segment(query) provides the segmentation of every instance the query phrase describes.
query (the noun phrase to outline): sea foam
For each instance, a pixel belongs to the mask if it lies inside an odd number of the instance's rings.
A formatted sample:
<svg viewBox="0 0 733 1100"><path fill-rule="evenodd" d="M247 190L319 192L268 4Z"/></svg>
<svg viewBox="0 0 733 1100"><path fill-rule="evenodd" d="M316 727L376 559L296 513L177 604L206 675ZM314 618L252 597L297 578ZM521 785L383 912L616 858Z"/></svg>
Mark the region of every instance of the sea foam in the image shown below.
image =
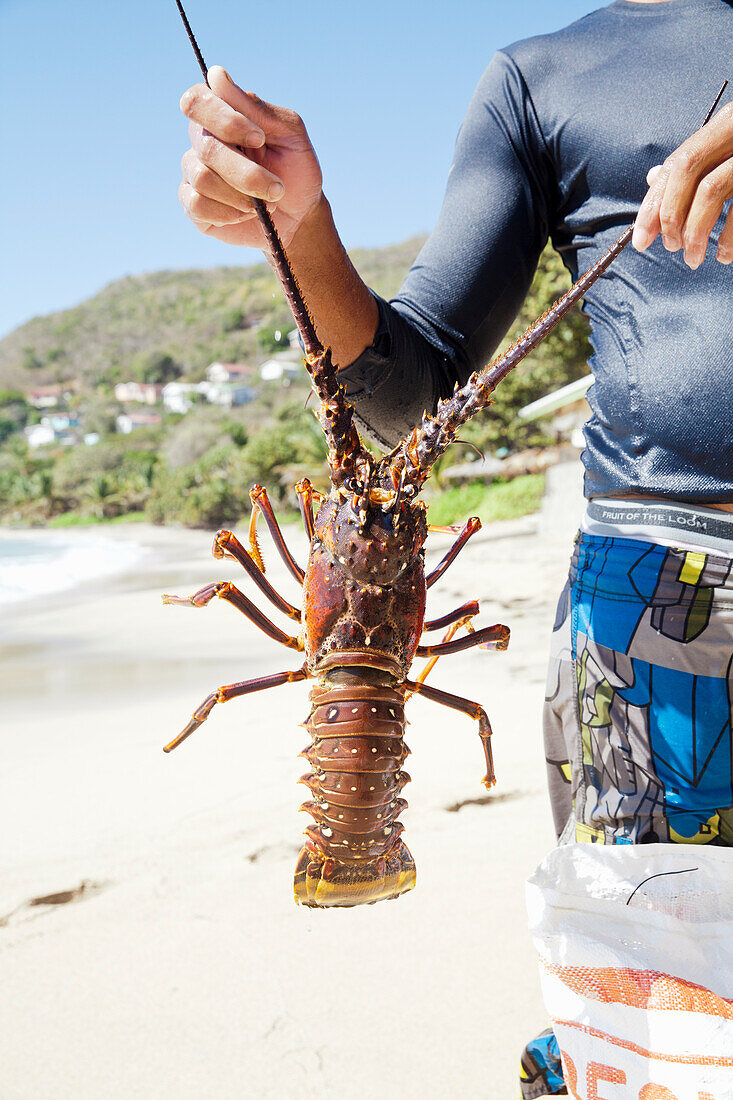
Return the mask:
<svg viewBox="0 0 733 1100"><path fill-rule="evenodd" d="M17 536L13 534L0 534L0 605L33 598L45 594L72 588L84 581L120 572L132 566L144 554L144 547L134 542L120 541L93 534L44 535L36 538L30 533Z"/></svg>

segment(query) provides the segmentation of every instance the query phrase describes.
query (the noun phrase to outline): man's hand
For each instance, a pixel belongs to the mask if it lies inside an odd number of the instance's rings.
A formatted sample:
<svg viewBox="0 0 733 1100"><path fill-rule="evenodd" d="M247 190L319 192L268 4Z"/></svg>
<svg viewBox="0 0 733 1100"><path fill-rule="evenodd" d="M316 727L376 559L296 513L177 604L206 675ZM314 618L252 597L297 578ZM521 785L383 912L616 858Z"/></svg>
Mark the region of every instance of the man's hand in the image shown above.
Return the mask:
<svg viewBox="0 0 733 1100"><path fill-rule="evenodd" d="M710 235L721 214L725 202L733 196L733 103L728 103L709 122L686 141L661 165L651 169L647 177L649 188L636 219L632 241L637 250L645 250L661 232L664 247L669 251L684 249L684 260L691 269L697 269L704 260ZM733 263L733 208L728 215L718 243L717 258L723 264Z"/></svg>
<svg viewBox="0 0 733 1100"><path fill-rule="evenodd" d="M322 201L322 178L319 164L302 120L295 112L274 106L239 88L221 67L215 65L207 72L211 87L200 83L187 90L181 98L181 110L190 119L189 134L192 145L182 159L183 180L179 189L179 199L186 213L200 231L227 243L264 248L265 242L253 209L252 196L266 201L284 245L288 245L303 222Z"/></svg>

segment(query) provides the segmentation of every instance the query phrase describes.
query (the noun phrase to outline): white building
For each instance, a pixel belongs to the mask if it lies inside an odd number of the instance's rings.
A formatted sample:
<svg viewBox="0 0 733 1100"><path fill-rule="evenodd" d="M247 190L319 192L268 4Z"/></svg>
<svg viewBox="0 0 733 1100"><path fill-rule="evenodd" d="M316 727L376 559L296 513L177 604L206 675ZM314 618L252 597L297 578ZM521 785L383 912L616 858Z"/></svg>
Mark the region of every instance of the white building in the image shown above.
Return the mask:
<svg viewBox="0 0 733 1100"><path fill-rule="evenodd" d="M68 414L55 414L42 417L38 424L25 428L23 433L30 449L35 449L40 446L55 443L60 443L64 445L74 445L77 441L77 430L80 426L77 418Z"/></svg>
<svg viewBox="0 0 733 1100"><path fill-rule="evenodd" d="M31 392L28 397L28 402L37 409L56 408L63 402L67 402L72 398L76 385L76 380L71 380L64 383L58 383L40 386Z"/></svg>
<svg viewBox="0 0 733 1100"><path fill-rule="evenodd" d="M246 364L240 364L213 362L207 369L207 379L213 383L241 383L251 378L254 372L254 368Z"/></svg>
<svg viewBox="0 0 733 1100"><path fill-rule="evenodd" d="M63 395L62 387L58 384L39 387L30 394L28 400L31 405L38 409L45 408L52 408L57 407L60 402Z"/></svg>
<svg viewBox="0 0 733 1100"><path fill-rule="evenodd" d="M116 384L114 390L115 397L120 403L133 402L152 405L157 403L161 398L163 386L158 384L131 381Z"/></svg>
<svg viewBox="0 0 733 1100"><path fill-rule="evenodd" d="M138 413L137 412L120 414L116 419L116 428L118 433L125 434L129 434L138 428L152 426L162 423L162 418L159 414L151 413Z"/></svg>
<svg viewBox="0 0 733 1100"><path fill-rule="evenodd" d="M289 384L290 380L297 376L301 369L298 361L294 361L290 355L285 354L276 356L262 364L259 370L260 376L263 381L282 381L285 385Z"/></svg>
<svg viewBox="0 0 733 1100"><path fill-rule="evenodd" d="M191 383L175 381L166 384L162 390L162 399L164 407L171 412L183 414L187 412L195 402L197 395L201 393L200 383Z"/></svg>
<svg viewBox="0 0 733 1100"><path fill-rule="evenodd" d="M40 423L27 427L22 431L30 449L35 449L41 446L46 445L55 441L55 433L49 424L45 424L41 421ZM42 419L47 421L47 418Z"/></svg>
<svg viewBox="0 0 733 1100"><path fill-rule="evenodd" d="M253 399L255 395L253 390L246 385L221 383L206 381L199 384L199 391L209 403L227 408L244 405Z"/></svg>

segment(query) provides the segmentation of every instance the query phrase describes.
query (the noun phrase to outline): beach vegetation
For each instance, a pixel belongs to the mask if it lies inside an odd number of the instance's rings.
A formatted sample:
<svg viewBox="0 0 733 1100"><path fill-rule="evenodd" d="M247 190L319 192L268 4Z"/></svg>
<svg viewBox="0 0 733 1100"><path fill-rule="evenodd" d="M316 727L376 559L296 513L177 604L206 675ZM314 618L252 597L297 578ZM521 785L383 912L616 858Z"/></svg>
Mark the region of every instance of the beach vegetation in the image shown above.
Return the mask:
<svg viewBox="0 0 733 1100"><path fill-rule="evenodd" d="M487 484L478 481L441 491L430 500L428 506L428 522L438 525L462 523L470 516L476 516L485 524L501 520L510 520L539 510L545 490L545 474L531 474L520 476L510 481Z"/></svg>

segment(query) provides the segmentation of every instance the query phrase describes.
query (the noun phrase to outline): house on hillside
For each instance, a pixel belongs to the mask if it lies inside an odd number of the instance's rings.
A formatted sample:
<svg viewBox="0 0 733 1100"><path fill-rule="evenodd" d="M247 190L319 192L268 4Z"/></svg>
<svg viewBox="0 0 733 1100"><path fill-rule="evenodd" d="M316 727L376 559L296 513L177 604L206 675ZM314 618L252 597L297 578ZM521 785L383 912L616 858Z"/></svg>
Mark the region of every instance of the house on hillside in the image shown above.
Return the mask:
<svg viewBox="0 0 733 1100"><path fill-rule="evenodd" d="M25 428L23 433L30 449L35 449L41 446L56 443L68 446L78 442L78 429L80 425L78 418L69 414L56 414L42 417L39 423Z"/></svg>
<svg viewBox="0 0 733 1100"><path fill-rule="evenodd" d="M118 433L125 434L129 434L133 431L139 428L159 425L162 421L162 417L155 413L132 412L119 415L116 419L116 428Z"/></svg>
<svg viewBox="0 0 733 1100"><path fill-rule="evenodd" d="M283 385L288 385L292 379L298 375L301 369L300 363L287 353L283 353L268 360L260 366L259 373L262 380L267 382L274 381L281 381Z"/></svg>
<svg viewBox="0 0 733 1100"><path fill-rule="evenodd" d="M72 392L68 387L61 384L52 384L44 386L38 387L29 394L28 399L29 404L38 409L51 408L57 407L63 400L67 400L72 396Z"/></svg>
<svg viewBox="0 0 733 1100"><path fill-rule="evenodd" d="M255 398L255 392L248 386L235 383L217 383L209 381L199 383L199 391L209 403L226 408L247 404Z"/></svg>
<svg viewBox="0 0 733 1100"><path fill-rule="evenodd" d="M212 362L207 369L207 378L209 382L216 383L236 383L240 384L252 378L254 372L254 368L247 364Z"/></svg>
<svg viewBox="0 0 733 1100"><path fill-rule="evenodd" d="M182 414L186 413L196 401L198 396L201 392L199 383L193 383L177 381L166 383L162 390L162 399L164 407L171 412Z"/></svg>
<svg viewBox="0 0 733 1100"><path fill-rule="evenodd" d="M145 383L132 381L130 382L122 382L115 385L114 392L116 400L122 403L132 402L151 405L158 403L161 399L163 388L161 384Z"/></svg>

